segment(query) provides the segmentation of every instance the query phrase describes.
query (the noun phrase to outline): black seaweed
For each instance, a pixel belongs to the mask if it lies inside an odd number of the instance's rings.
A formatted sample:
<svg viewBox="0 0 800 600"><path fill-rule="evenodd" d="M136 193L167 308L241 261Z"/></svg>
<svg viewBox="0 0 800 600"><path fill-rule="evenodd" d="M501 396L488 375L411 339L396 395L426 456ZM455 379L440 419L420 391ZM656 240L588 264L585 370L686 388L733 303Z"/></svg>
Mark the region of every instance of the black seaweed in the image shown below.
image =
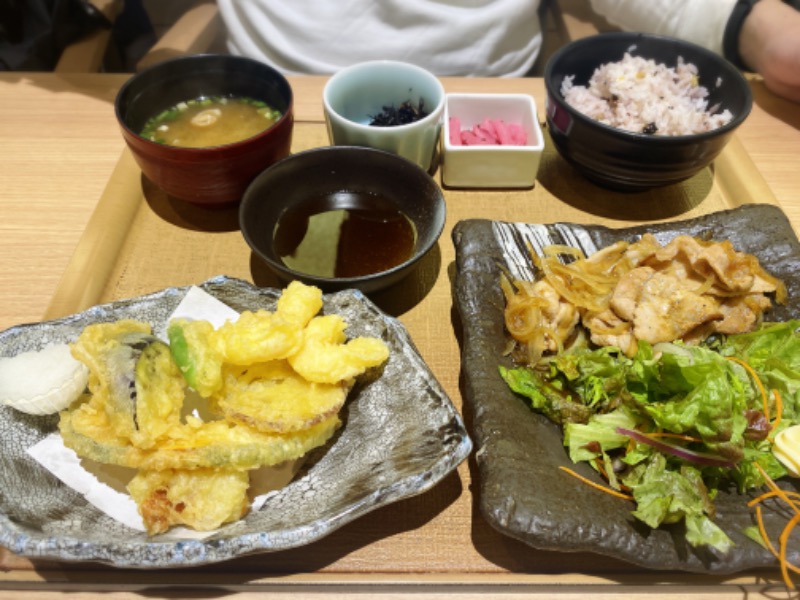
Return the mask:
<svg viewBox="0 0 800 600"><path fill-rule="evenodd" d="M652 135L656 134L658 130L658 128L655 122L652 122L646 125L645 125L642 131L643 134Z"/></svg>
<svg viewBox="0 0 800 600"><path fill-rule="evenodd" d="M421 97L416 108L409 99L398 106L390 105L382 107L382 112L377 115L371 115L370 126L388 127L408 124L420 120L430 113L424 109L424 99Z"/></svg>

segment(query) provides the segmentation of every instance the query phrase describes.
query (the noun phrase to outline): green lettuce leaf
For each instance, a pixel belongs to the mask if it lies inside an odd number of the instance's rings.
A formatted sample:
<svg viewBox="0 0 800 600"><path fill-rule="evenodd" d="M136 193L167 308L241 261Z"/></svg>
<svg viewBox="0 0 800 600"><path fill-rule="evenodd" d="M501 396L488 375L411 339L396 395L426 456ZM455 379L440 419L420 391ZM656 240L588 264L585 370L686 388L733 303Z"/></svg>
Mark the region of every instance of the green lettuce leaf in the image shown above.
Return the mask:
<svg viewBox="0 0 800 600"><path fill-rule="evenodd" d="M725 553L733 543L714 522L713 498L720 486L735 483L741 492L764 485L765 481L756 463L774 480L786 476L786 470L771 452L771 441L751 427L749 420L763 412L763 398L750 372L729 356L743 360L754 369L767 390L776 390L781 397L783 410L780 429L800 423L800 320L766 325L753 333L718 337L701 346L640 343L637 355L628 359L613 348L591 349L584 347L556 355L542 368L499 369L510 388L528 399L533 409L562 425L565 445L572 462L587 461L594 466L599 457L609 472L612 487L618 487L617 480L632 491L637 505L633 516L652 527L681 522L685 524L687 541L694 546L707 545ZM693 463L684 451L665 455L651 444L633 443L619 429L682 434L698 441L665 438L665 443L684 444L687 451L719 455L737 464L735 469ZM780 406L770 392L770 417L773 421Z"/></svg>
<svg viewBox="0 0 800 600"><path fill-rule="evenodd" d="M621 427L630 429L636 427L636 420L627 410L619 409L610 413L594 415L586 424L574 423L569 423L564 426L564 444L568 449L570 458L573 462L588 461L612 450L625 447L630 441L628 436L618 433L617 429Z"/></svg>
<svg viewBox="0 0 800 600"><path fill-rule="evenodd" d="M580 396L574 392L566 391L555 381L547 379L535 370L523 367L510 369L501 366L499 369L501 377L514 392L527 398L530 402L533 409L559 424L575 421L581 422L587 420L594 412L581 401Z"/></svg>
<svg viewBox="0 0 800 600"><path fill-rule="evenodd" d="M708 492L698 471L692 467L684 466L677 470L667 469L667 461L664 456L656 453L644 467L635 469L630 477L623 479L624 483L631 488L637 507L631 514L653 528L683 521L686 527L686 540L693 545L708 545L725 554L733 545L729 537L713 521L709 515L714 513Z"/></svg>
<svg viewBox="0 0 800 600"><path fill-rule="evenodd" d="M715 451L720 443L732 444L740 449L743 445L743 434L747 426L745 414L748 394L751 390L748 384L737 377L732 364L716 352L700 347L691 347L674 344L661 344L657 347L661 353L660 359L656 362L646 356L641 367L632 371L633 380L630 388L636 392L630 395L644 411L650 416L657 428L676 433L694 435L701 438Z"/></svg>
<svg viewBox="0 0 800 600"><path fill-rule="evenodd" d="M722 342L718 349L723 356L735 356L746 362L756 371L766 388L778 390L782 401L784 427L800 420L800 319L781 323L768 323L755 332L730 336Z"/></svg>

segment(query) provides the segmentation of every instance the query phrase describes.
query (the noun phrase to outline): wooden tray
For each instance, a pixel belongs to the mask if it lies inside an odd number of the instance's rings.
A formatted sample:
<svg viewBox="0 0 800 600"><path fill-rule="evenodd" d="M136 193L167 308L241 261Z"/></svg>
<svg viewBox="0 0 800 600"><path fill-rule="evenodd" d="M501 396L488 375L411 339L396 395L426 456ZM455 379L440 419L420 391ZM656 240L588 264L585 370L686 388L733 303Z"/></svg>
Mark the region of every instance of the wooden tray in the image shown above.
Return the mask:
<svg viewBox="0 0 800 600"><path fill-rule="evenodd" d="M598 555L538 551L493 531L476 511L470 479L475 467L470 460L430 492L371 513L310 546L291 551L251 556L197 570L143 573L93 565L31 561L0 548L0 588L91 589L133 590L205 585L230 590L335 593L343 590L377 595L428 592L428 597L515 594L550 596L553 592L627 594L633 597L651 594L644 585L667 584L669 598L717 594L721 583L740 593L745 586L754 593L781 579L778 573L717 577L647 571ZM468 218L537 222L568 221L616 226L687 218L754 202L777 204L775 199L736 136L712 166L685 183L646 193L626 194L604 191L580 177L548 144L535 187L525 190L445 190L449 212L445 231L438 244L412 276L394 288L372 297L379 306L402 320L429 366L460 409L458 323L454 323L451 290L454 251L450 235L455 222ZM76 312L96 304L147 293L166 287L193 284L219 274L242 278L263 286L279 286L278 280L252 254L239 233L236 209L206 210L169 198L144 179L128 150L124 151L53 298L46 316L53 318ZM328 143L324 126L319 118L295 123L294 152Z"/></svg>

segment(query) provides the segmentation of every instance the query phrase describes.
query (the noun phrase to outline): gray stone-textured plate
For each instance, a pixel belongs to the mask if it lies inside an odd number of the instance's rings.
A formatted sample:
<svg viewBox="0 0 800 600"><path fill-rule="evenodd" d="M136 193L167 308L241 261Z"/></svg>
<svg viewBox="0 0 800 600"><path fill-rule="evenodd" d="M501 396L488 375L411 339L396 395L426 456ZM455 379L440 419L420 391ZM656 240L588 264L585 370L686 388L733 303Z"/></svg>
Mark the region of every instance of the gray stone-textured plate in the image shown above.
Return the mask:
<svg viewBox="0 0 800 600"><path fill-rule="evenodd" d="M75 561L89 560L136 568L179 567L216 562L251 553L283 550L315 541L367 512L431 488L468 456L472 445L459 414L418 353L402 324L383 313L359 291L349 290L325 296L324 311L340 313L349 324L348 334L382 337L391 347L390 357L379 377L355 386L342 413L343 426L328 445L314 452L295 479L268 499L260 510L202 540L159 540L123 526L93 507L79 494L63 484L26 454L25 449L56 429L58 417L31 417L7 407L0 407L0 544L20 555ZM165 321L189 288L171 288L147 296L99 306L73 316L37 324L18 326L0 333L0 354L7 356L42 347L48 343L74 341L86 324L132 317L152 323L157 333L163 332ZM280 290L256 288L243 281L218 276L198 286L237 310L273 308Z"/></svg>
<svg viewBox="0 0 800 600"><path fill-rule="evenodd" d="M785 215L776 206L749 205L687 221L619 229L570 224L532 225L475 220L459 222L452 233L457 253L456 300L464 331L462 368L465 388L465 409L473 414L476 457L479 473L479 506L484 517L500 532L543 550L588 551L612 556L649 568L724 573L778 564L768 552L741 533L754 522L746 497L733 490L722 492L716 500L717 522L737 544L725 557L687 545L681 525L652 530L632 518L630 503L592 489L559 471L558 465L572 466L563 446L560 428L532 411L527 403L510 392L498 374L498 364L510 364L502 356L506 341L503 318L504 300L498 284L501 265L518 275L530 274L531 265L526 256L528 242L535 248L548 243L562 243L582 247L588 254L619 239L631 240L648 230L664 242L681 233L731 240L736 248L756 254L767 269L787 283L790 301L768 314L774 321L800 317L800 245ZM767 511L766 520L773 541L787 521L787 514ZM800 558L798 548L789 552L795 565ZM576 470L593 478L590 468ZM796 483L781 483L799 489Z"/></svg>

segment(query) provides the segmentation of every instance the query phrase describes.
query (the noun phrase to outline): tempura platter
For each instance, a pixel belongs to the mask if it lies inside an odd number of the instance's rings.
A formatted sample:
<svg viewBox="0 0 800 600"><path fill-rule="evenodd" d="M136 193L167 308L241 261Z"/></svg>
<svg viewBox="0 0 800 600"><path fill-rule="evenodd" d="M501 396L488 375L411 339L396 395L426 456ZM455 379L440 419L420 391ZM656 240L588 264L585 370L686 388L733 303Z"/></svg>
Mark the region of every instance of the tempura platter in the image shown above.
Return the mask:
<svg viewBox="0 0 800 600"><path fill-rule="evenodd" d="M498 374L498 364L510 365L503 351L508 348L503 315L504 298L499 283L501 269L517 277L533 277L530 251L552 243L575 246L589 254L620 239L632 241L649 230L663 243L682 233L716 240L730 239L736 248L756 255L764 267L787 284L789 301L773 309L767 317L779 321L800 316L800 244L782 210L772 205L747 205L736 209L715 213L685 221L615 229L600 226L559 223L544 225L476 220L459 221L453 231L457 260L456 300L464 332L462 363L465 404L475 416L473 427L478 469L479 504L481 513L496 530L539 549L577 552L588 551L613 557L652 569L683 570L700 573L727 573L778 564L770 553L744 535L743 530L754 523L752 511L747 505L748 497L726 489L716 499L718 524L734 539L735 547L726 556L691 548L680 527L650 529L632 518L630 503L590 489L581 482L564 477L558 466L573 466L564 448L559 428L532 410L509 390ZM784 512L773 511L766 515L767 530L776 537L788 518ZM800 490L800 483L781 481L781 485ZM581 473L591 477L590 468Z"/></svg>
<svg viewBox="0 0 800 600"><path fill-rule="evenodd" d="M217 562L252 553L283 550L312 543L367 512L428 490L458 466L468 456L472 445L459 414L416 350L402 324L385 314L358 291L346 291L326 296L324 310L341 314L349 324L348 334L381 337L390 347L390 358L379 375L356 384L342 413L343 426L327 445L311 453L291 483L271 494L257 511L203 539L158 538L126 527L96 509L81 495L60 482L26 453L26 449L57 429L58 416L34 417L0 406L0 545L22 556L51 558L69 561L95 561L136 568L179 567ZM131 318L149 322L157 333L188 290L184 287L165 289L145 296L101 305L65 318L15 327L0 333L2 354L12 356L27 350L37 350L51 342L73 342L84 327L91 323ZM280 290L259 288L240 280L217 276L198 287L236 310L273 309Z"/></svg>

